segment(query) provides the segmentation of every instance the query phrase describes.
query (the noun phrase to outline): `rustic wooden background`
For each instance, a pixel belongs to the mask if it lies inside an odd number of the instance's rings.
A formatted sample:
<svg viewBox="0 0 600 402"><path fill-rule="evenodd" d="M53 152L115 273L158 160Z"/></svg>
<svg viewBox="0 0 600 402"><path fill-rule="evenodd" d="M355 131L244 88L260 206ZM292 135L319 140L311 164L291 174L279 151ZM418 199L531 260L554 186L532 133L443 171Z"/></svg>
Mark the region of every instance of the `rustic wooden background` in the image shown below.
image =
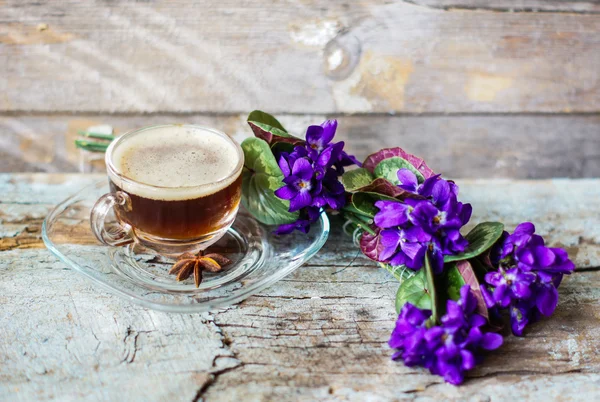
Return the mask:
<svg viewBox="0 0 600 402"><path fill-rule="evenodd" d="M362 0L210 1L206 0L148 1L56 1L0 0L0 171L78 171L81 154L71 146L78 130L100 123L113 125L118 133L157 122L192 122L212 125L240 138L250 133L243 121L249 110L258 108L280 115L286 125L300 133L308 123L317 123L326 117L340 119L339 135L360 158L383 146L400 145L426 158L436 170L455 177L500 177L531 178L600 176L600 0Z"/></svg>

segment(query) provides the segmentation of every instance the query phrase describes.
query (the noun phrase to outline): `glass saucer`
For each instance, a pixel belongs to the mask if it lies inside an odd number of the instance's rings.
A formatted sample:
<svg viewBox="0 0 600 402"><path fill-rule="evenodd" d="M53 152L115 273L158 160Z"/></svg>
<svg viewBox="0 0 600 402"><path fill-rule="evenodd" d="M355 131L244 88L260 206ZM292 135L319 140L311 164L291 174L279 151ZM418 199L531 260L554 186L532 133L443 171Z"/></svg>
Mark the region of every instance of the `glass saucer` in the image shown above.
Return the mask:
<svg viewBox="0 0 600 402"><path fill-rule="evenodd" d="M43 240L49 250L70 267L116 295L145 307L167 312L188 313L205 312L237 303L271 285L299 267L319 251L327 239L329 232L329 221L324 213L307 234L297 232L283 236L273 235L274 227L264 225L255 220L248 212L241 208L233 225L221 240L209 248L207 252L218 252L233 260L218 273L205 272L200 287L196 288L192 277L180 283L168 272L174 260L134 244L121 247L111 247L100 244L91 232L89 218L90 210L98 198L109 191L107 180L87 187L59 204L45 219L42 229Z"/></svg>

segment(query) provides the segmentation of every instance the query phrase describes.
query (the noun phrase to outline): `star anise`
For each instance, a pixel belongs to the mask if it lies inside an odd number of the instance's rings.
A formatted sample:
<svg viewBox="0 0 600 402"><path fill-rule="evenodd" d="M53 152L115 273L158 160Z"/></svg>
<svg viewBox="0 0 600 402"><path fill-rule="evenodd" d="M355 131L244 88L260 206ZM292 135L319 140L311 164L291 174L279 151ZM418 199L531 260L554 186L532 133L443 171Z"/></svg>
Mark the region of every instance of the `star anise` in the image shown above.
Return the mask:
<svg viewBox="0 0 600 402"><path fill-rule="evenodd" d="M223 266L230 264L231 260L217 253L204 254L202 251L197 254L185 253L178 257L178 259L169 272L169 274L177 275L176 280L178 281L182 281L188 278L193 274L196 288L198 288L202 281L202 271L217 272L221 271Z"/></svg>

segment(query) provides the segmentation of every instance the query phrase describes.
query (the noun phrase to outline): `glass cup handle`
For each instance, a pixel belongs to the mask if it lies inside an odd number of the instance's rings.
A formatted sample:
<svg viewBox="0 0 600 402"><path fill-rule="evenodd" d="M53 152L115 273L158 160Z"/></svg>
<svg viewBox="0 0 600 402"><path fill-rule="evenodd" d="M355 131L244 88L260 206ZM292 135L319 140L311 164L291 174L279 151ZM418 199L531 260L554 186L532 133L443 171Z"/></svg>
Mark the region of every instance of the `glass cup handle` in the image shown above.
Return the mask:
<svg viewBox="0 0 600 402"><path fill-rule="evenodd" d="M121 246L135 241L131 235L131 226L127 224L123 223L113 226L107 229L105 225L106 216L115 205L125 206L127 210L130 205L130 198L126 193L120 191L113 193L108 193L99 198L91 211L90 219L92 232L101 243L111 246Z"/></svg>

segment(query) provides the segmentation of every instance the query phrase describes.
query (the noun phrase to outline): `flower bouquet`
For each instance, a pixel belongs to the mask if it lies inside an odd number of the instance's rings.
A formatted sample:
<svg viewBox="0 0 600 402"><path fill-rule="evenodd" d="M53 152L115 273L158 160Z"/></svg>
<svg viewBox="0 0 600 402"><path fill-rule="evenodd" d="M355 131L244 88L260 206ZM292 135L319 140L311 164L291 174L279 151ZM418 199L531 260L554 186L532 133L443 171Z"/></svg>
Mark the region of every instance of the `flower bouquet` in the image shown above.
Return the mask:
<svg viewBox="0 0 600 402"><path fill-rule="evenodd" d="M459 201L459 186L436 173L423 160L398 148L386 148L369 155L362 163L344 151L344 142L333 142L338 122L331 120L308 127L304 139L290 134L276 118L261 111L254 111L247 118L255 136L242 142L245 158L242 194L242 203L256 219L268 225L277 225L276 233L284 235L295 230L306 232L322 213L340 213L346 220L345 228L365 256L377 262L400 282L394 303L398 317L388 345L395 350L391 359L402 360L407 366L422 366L453 384L462 384L466 372L480 362L486 352L499 348L504 341L500 331L508 320L514 336L522 336L527 325L553 313L558 303L558 288L564 274L570 274L575 268L564 249L547 247L531 222L519 224L512 234L507 233L500 222L481 222L465 235L460 231L470 220L472 209L470 204Z"/></svg>

